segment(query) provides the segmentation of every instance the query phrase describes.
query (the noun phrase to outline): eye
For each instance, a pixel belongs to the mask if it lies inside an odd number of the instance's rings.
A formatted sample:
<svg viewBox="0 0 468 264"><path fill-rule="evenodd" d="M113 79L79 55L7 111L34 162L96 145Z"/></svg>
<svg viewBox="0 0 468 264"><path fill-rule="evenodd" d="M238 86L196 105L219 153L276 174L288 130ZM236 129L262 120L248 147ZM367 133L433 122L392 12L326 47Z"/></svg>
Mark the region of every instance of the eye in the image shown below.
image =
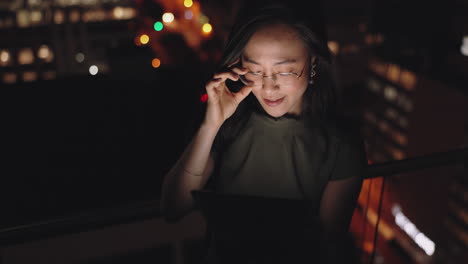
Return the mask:
<svg viewBox="0 0 468 264"><path fill-rule="evenodd" d="M296 73L290 72L279 72L281 73L276 73L280 76L288 76L293 75Z"/></svg>
<svg viewBox="0 0 468 264"><path fill-rule="evenodd" d="M259 76L264 74L260 72L250 72L252 71L248 72L248 74Z"/></svg>

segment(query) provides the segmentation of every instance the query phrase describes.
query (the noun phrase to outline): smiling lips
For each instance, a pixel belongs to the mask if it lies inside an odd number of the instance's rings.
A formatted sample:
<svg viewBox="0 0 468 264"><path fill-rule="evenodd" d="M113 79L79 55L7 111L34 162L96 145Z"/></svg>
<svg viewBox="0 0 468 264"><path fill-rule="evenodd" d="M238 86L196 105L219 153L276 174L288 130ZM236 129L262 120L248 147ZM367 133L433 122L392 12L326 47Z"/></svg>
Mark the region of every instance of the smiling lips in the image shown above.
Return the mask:
<svg viewBox="0 0 468 264"><path fill-rule="evenodd" d="M284 97L276 100L274 100L264 99L264 101L268 106L273 107L278 105L282 103L284 99Z"/></svg>

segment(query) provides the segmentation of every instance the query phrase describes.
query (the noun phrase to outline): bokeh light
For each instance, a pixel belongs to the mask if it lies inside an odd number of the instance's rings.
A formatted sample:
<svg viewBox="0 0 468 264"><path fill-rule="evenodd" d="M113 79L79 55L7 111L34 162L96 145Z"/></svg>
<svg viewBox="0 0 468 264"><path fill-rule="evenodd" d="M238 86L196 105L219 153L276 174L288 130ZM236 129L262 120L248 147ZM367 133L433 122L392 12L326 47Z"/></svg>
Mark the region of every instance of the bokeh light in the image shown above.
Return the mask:
<svg viewBox="0 0 468 264"><path fill-rule="evenodd" d="M190 10L186 10L184 13L184 18L188 20L192 19L193 17L193 12Z"/></svg>
<svg viewBox="0 0 468 264"><path fill-rule="evenodd" d="M142 34L140 37L140 42L143 44L147 44L149 41L149 36L146 34Z"/></svg>
<svg viewBox="0 0 468 264"><path fill-rule="evenodd" d="M204 33L210 33L212 31L212 27L211 24L207 23L205 23L204 25L203 23L202 29Z"/></svg>
<svg viewBox="0 0 468 264"><path fill-rule="evenodd" d="M95 65L93 65L89 67L89 72L91 75L95 75L97 74L99 70L97 66Z"/></svg>
<svg viewBox="0 0 468 264"><path fill-rule="evenodd" d="M192 6L193 5L193 1L191 0L184 0L184 6L188 8Z"/></svg>
<svg viewBox="0 0 468 264"><path fill-rule="evenodd" d="M160 59L156 58L155 57L152 61L152 67L155 68L159 68L161 64L161 63Z"/></svg>
<svg viewBox="0 0 468 264"><path fill-rule="evenodd" d="M85 57L86 56L82 53L80 52L75 55L75 59L78 63L82 63L84 61Z"/></svg>
<svg viewBox="0 0 468 264"><path fill-rule="evenodd" d="M154 29L157 31L161 31L163 28L164 27L162 22L158 21L154 23Z"/></svg>
<svg viewBox="0 0 468 264"><path fill-rule="evenodd" d="M209 18L205 15L202 14L199 18L200 25L201 24L205 24L209 22Z"/></svg>
<svg viewBox="0 0 468 264"><path fill-rule="evenodd" d="M207 102L208 98L208 94L204 93L206 94L201 95L200 100L203 104L204 103Z"/></svg>
<svg viewBox="0 0 468 264"><path fill-rule="evenodd" d="M170 23L174 21L174 15L171 13L164 13L162 17L163 22L168 23Z"/></svg>

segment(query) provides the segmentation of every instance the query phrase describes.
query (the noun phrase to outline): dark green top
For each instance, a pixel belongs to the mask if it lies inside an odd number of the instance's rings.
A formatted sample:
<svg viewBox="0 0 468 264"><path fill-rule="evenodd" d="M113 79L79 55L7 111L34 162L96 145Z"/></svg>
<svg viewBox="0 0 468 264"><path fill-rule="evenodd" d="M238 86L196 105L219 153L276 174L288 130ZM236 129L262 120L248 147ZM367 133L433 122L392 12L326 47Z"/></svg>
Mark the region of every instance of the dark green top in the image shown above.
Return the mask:
<svg viewBox="0 0 468 264"><path fill-rule="evenodd" d="M362 177L366 163L364 147L362 140L359 136L331 122L326 123L318 120L306 121L300 118L288 117L274 118L263 113L253 112L245 126L229 145L221 146L216 145L213 150L217 157L216 163L218 167L206 187L222 193L230 193L251 196L273 197L308 201L313 215L318 215L318 210L322 193L328 181L354 177ZM210 254L214 254L214 249L210 249ZM314 224L314 219L309 222Z"/></svg>
<svg viewBox="0 0 468 264"><path fill-rule="evenodd" d="M288 117L274 118L262 113L253 112L244 128L230 145L214 149L218 156L216 172L213 176L211 188L217 191L239 194L296 199L308 198L318 201L326 184L330 180L342 179L355 176L360 178L366 162L363 143L358 135L342 128L332 123L325 123L318 120L308 121L298 118Z"/></svg>

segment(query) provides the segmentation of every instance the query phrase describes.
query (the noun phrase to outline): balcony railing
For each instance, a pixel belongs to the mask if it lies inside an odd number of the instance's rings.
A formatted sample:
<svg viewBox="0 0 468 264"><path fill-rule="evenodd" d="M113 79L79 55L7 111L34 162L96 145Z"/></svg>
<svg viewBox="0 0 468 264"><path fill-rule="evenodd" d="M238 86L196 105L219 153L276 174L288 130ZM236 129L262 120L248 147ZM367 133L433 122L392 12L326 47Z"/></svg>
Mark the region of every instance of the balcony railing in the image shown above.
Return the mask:
<svg viewBox="0 0 468 264"><path fill-rule="evenodd" d="M61 217L51 218L45 221L27 224L0 229L0 247L6 247L60 235L64 235L93 230L118 224L136 222L161 217L160 209L158 200L145 200L116 206L111 208L103 208ZM368 171L365 177L367 179L391 176L397 174L403 173L440 166L454 164L462 164L468 162L468 148L464 147L463 148L400 160L368 165Z"/></svg>

